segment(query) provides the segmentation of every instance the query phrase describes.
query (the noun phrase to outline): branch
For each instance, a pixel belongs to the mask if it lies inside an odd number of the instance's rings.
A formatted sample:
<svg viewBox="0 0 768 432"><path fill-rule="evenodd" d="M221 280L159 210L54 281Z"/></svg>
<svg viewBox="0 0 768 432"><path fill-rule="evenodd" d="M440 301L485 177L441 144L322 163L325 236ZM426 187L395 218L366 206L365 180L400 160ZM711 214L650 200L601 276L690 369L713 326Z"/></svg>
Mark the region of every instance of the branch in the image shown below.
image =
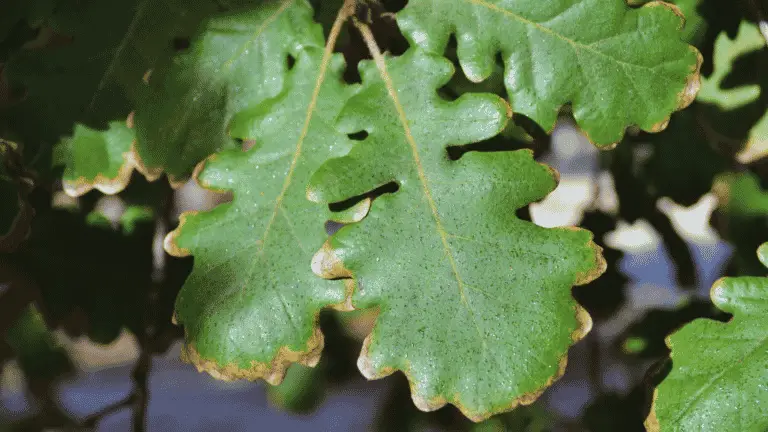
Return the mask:
<svg viewBox="0 0 768 432"><path fill-rule="evenodd" d="M81 427L90 429L95 428L98 423L104 418L121 410L130 407L134 402L136 394L132 393L129 396L113 404L107 406L85 418L80 424Z"/></svg>

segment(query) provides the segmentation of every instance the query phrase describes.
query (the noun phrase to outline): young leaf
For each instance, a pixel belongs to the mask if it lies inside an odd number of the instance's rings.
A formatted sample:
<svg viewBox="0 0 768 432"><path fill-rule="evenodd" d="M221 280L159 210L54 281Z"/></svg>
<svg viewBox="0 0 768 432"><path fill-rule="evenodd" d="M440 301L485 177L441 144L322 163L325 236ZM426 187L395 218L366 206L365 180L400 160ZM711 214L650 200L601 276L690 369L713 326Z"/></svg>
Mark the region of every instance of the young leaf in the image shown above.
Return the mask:
<svg viewBox="0 0 768 432"><path fill-rule="evenodd" d="M577 123L596 145L604 146L620 141L626 127L634 124L647 131L662 131L671 113L689 105L698 90L700 57L697 50L681 41L682 19L674 6L655 1L637 9L630 9L624 0L507 1L501 0L411 0L397 18L399 25L411 42L435 53L443 53L451 33L456 33L459 60L465 75L474 82L483 81L492 73L496 53L500 51L506 68L505 83L513 110L531 118L546 130L552 130L561 105L571 102Z"/></svg>
<svg viewBox="0 0 768 432"><path fill-rule="evenodd" d="M357 365L365 376L375 380L401 369L410 379L414 403L425 412L452 403L475 422L534 400L563 372L568 347L588 331L592 321L571 297L570 287L593 280L604 270L602 256L586 230L545 229L517 218L514 211L547 195L556 186L555 172L533 160L531 151L465 153L458 161L449 160L446 147L471 143L492 137L503 129L509 116L508 107L501 98L490 94L465 94L452 103L440 98L436 90L449 81L454 69L447 60L413 48L400 57L384 59L374 51L378 66L364 61L360 67L363 85L340 113L338 128L345 133L366 131L369 135L346 156L328 161L311 178L308 194L314 201L337 202L395 181L400 190L377 198L370 213L362 222L345 226L326 243L313 260L313 269L325 278L354 277L355 285L352 301L353 307L381 309L373 332L367 337Z"/></svg>
<svg viewBox="0 0 768 432"><path fill-rule="evenodd" d="M690 431L697 430L755 432L767 430L768 422L765 412L768 396L765 385L768 380L768 329L765 325L765 317L768 313L768 278L762 277L722 278L712 286L711 299L719 309L735 315L729 323L707 320L698 320L686 326L668 338L668 344L671 350L673 368L669 375L656 390L653 407L645 423L649 431ZM758 256L764 265L768 267L768 242L758 249Z"/></svg>
<svg viewBox="0 0 768 432"><path fill-rule="evenodd" d="M53 165L64 165L63 184L64 191L69 195L74 197L82 195L95 188L106 194L114 194L123 190L128 184L133 168L131 150L134 139L134 132L123 122L110 122L108 131L95 130L81 124L76 124L73 137L64 139L54 148Z"/></svg>
<svg viewBox="0 0 768 432"><path fill-rule="evenodd" d="M185 357L200 369L222 379L263 378L274 385L282 380L287 366L293 362L314 366L319 359L324 338L318 326L318 313L325 307L345 308L346 292L343 281L325 281L312 274L310 263L313 253L326 237L323 224L329 211L306 200L305 189L310 174L328 158L345 154L350 147L349 140L332 127L332 123L351 91L341 79L344 65L341 55L330 55L341 24L338 20L324 54L311 39L296 53L296 66L285 74L282 93L275 98L240 112L232 122L233 135L255 139L257 146L245 152L235 149L217 154L208 159L196 180L206 188L234 191L233 201L204 213L183 215L178 228L166 238L166 250L175 255L195 255L195 267L177 299L175 316L186 332ZM367 200L349 212L354 221L367 211ZM307 18L303 11L298 17Z"/></svg>
<svg viewBox="0 0 768 432"><path fill-rule="evenodd" d="M237 147L237 142L229 133L229 123L239 111L276 96L282 91L289 68L289 58L296 57L301 49L308 47L323 48L323 31L312 19L312 9L306 0L265 1L251 9L219 16L210 20L192 42L189 50L181 54L165 67L155 71L150 78L150 93L137 108L135 117L138 141L137 151L148 175L153 178L165 170L173 183L182 181L190 175L198 162L213 153Z"/></svg>

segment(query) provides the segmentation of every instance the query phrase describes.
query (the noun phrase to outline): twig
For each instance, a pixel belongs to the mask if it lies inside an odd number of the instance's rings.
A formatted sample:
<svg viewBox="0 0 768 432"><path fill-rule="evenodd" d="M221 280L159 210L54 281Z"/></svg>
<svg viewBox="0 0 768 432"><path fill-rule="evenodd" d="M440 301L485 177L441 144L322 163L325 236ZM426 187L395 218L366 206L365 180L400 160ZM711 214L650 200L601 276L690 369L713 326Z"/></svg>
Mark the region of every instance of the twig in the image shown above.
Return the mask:
<svg viewBox="0 0 768 432"><path fill-rule="evenodd" d="M81 427L90 429L95 427L101 419L129 407L134 403L135 398L135 394L132 392L129 396L113 404L107 406L85 418L80 424Z"/></svg>
<svg viewBox="0 0 768 432"><path fill-rule="evenodd" d="M153 241L153 270L151 286L147 294L141 331L137 336L140 349L139 357L132 371L132 378L134 385L133 395L132 428L133 432L142 432L146 430L148 418L147 414L149 401L148 379L152 363L152 355L155 351L157 340L156 316L158 312L157 300L160 292L164 287L165 279L166 255L161 246L169 227L173 208L173 191L168 184L165 184L165 196L158 209L158 214L155 220L155 229Z"/></svg>

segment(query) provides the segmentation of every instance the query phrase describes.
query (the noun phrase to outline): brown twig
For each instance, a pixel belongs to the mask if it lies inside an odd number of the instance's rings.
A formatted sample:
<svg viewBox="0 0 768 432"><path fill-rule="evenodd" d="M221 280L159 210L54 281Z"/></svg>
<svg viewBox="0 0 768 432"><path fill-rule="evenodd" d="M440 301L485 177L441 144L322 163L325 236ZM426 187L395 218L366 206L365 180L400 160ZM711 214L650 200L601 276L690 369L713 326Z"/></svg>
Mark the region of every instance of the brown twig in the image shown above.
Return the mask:
<svg viewBox="0 0 768 432"><path fill-rule="evenodd" d="M165 279L166 255L161 247L154 247L161 243L168 232L173 208L173 191L168 184L163 184L166 190L162 201L159 206L158 214L155 220L155 230L153 242L153 256L154 260L151 286L147 294L141 331L137 336L140 349L139 357L132 371L132 378L134 385L133 395L132 428L133 432L143 432L147 429L149 396L148 380L152 362L152 355L155 351L157 340L156 316L158 312L158 299L160 291L164 288Z"/></svg>
<svg viewBox="0 0 768 432"><path fill-rule="evenodd" d="M123 409L128 408L134 403L135 395L133 391L129 396L113 404L109 405L90 415L80 422L80 427L90 429L94 428L102 419Z"/></svg>

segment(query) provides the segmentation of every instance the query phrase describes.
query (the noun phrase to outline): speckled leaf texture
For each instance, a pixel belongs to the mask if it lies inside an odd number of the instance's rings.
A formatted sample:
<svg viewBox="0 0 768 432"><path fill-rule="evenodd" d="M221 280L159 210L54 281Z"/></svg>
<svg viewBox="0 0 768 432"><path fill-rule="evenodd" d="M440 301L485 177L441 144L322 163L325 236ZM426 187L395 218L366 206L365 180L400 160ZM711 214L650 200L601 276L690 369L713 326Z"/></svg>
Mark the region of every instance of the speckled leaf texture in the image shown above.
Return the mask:
<svg viewBox="0 0 768 432"><path fill-rule="evenodd" d="M63 182L64 191L71 196L79 196L95 188L104 193L109 194L118 193L126 187L130 179L133 167L131 152L134 134L125 122L110 122L108 130L102 131L96 130L80 124L76 125L72 137L63 139L54 149L53 165L64 165Z"/></svg>
<svg viewBox="0 0 768 432"><path fill-rule="evenodd" d="M673 431L762 432L768 429L768 417L765 410L768 405L768 329L765 318L768 314L768 277L730 277L719 280L712 288L711 297L717 307L734 316L728 323L700 319L684 327L669 338L673 368L669 375L657 389L652 410L645 423L649 431ZM759 248L758 256L763 265L768 266L768 242Z"/></svg>
<svg viewBox="0 0 768 432"><path fill-rule="evenodd" d="M414 47L399 57L386 59L386 73L381 73L371 61L361 63L362 85L340 113L338 127L344 133L368 132L347 156L326 162L310 179L309 198L322 202L339 202L394 181L400 190L376 198L367 217L360 222L345 226L329 240L313 259L313 270L325 277L352 277L355 282L352 304L355 308L377 308L381 311L372 333L367 337L357 365L368 379L381 378L401 369L409 378L415 403L421 410L433 410L451 402L475 422L533 400L564 371L568 347L588 331L592 322L571 296L571 286L592 280L604 270L604 261L589 232L576 229L546 229L516 218L515 210L546 196L557 185L554 171L534 161L530 151L500 152L468 152L456 161L449 160L446 147L476 142L497 135L506 125L510 109L501 98L490 94L467 94L452 102L441 99L436 91L455 73L449 61Z"/></svg>
<svg viewBox="0 0 768 432"><path fill-rule="evenodd" d="M248 10L229 13L210 19L191 43L190 49L177 56L172 63L154 72L150 78L150 93L136 110L137 151L150 177L159 175L161 171L167 172L172 182L181 182L189 176L198 162L214 152L237 147L237 142L228 132L229 123L239 111L278 95L284 87L290 56L296 57L298 52L305 47L323 48L323 29L312 24L313 11L307 0L284 0L280 1L266 1Z"/></svg>
<svg viewBox="0 0 768 432"><path fill-rule="evenodd" d="M182 355L201 370L223 379L264 379L273 384L281 382L288 364L295 362L315 366L323 347L323 336L317 325L319 310L334 306L344 310L347 293L344 281L326 281L312 274L310 264L313 254L327 237L323 226L329 212L327 207L314 204L306 199L306 184L310 174L328 158L345 155L352 143L333 128L333 121L352 89L340 79L345 65L341 56L316 47L313 37L296 52L296 66L282 77L284 89L278 96L240 112L231 122L232 133L236 136L255 140L257 146L247 151L235 149L216 154L207 160L197 179L202 186L216 190L231 190L234 194L233 201L207 212L184 214L178 228L166 238L166 250L175 255L195 255L195 266L177 298L175 318L184 328L187 340ZM348 215L354 221L365 215L368 206L364 202ZM318 25L303 20L292 25L303 25L312 34L320 31ZM256 59L264 57L254 52Z"/></svg>
<svg viewBox="0 0 768 432"><path fill-rule="evenodd" d="M412 0L397 16L398 24L411 42L437 54L442 54L452 33L456 35L459 61L466 76L475 83L486 79L492 72L496 53L500 51L505 67L505 83L513 110L531 118L549 132L553 129L560 107L570 102L577 122L595 145L606 146L620 141L627 126L636 125L647 131L663 130L671 113L690 104L698 90L700 58L698 51L681 40L683 20L675 6L655 1L637 9L630 8L624 0Z"/></svg>

